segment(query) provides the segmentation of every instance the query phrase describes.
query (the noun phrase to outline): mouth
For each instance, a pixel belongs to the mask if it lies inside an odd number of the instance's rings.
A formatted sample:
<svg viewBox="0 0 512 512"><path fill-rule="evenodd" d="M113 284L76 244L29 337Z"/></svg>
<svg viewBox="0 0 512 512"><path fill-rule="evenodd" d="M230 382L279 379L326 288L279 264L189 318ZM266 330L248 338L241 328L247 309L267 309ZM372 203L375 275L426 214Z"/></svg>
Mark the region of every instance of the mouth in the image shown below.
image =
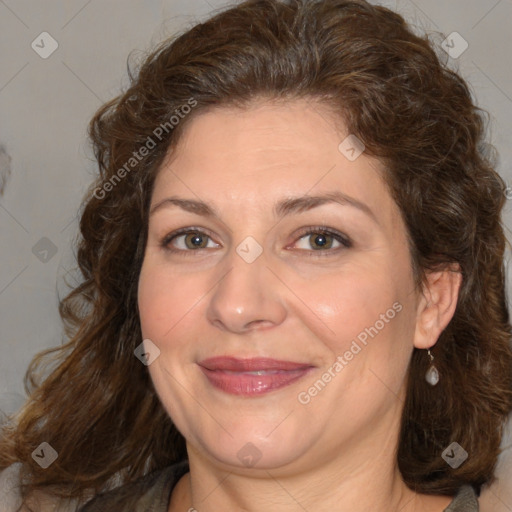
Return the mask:
<svg viewBox="0 0 512 512"><path fill-rule="evenodd" d="M288 386L307 375L314 367L307 363L302 363L265 358L259 358L241 359L233 357L217 357L203 360L198 365L210 384L223 392L234 395L251 396L258 396Z"/></svg>

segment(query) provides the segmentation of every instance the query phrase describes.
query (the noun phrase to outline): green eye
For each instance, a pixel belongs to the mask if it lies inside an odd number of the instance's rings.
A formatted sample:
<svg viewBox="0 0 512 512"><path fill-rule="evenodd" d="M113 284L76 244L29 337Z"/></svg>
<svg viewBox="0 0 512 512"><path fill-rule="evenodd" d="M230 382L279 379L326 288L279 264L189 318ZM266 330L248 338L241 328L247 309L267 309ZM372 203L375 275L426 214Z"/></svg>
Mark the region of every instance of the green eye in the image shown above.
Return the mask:
<svg viewBox="0 0 512 512"><path fill-rule="evenodd" d="M211 240L210 236L200 230L187 228L174 232L167 236L162 240L160 245L165 249L172 252L193 252L198 249L214 248L219 246Z"/></svg>
<svg viewBox="0 0 512 512"><path fill-rule="evenodd" d="M352 246L350 239L340 233L324 228L313 227L308 229L299 237L299 244L302 240L302 247L297 247L301 250L326 251L331 249L336 250L343 247L348 248Z"/></svg>
<svg viewBox="0 0 512 512"><path fill-rule="evenodd" d="M313 226L304 229L294 246L301 251L322 253L323 252L327 254L334 253L343 248L347 248L352 247L352 242L347 236L328 228ZM214 242L211 237L202 230L188 227L178 230L166 236L160 243L161 247L167 251L184 254L195 252L199 253L198 249L208 249L221 247L220 245Z"/></svg>
<svg viewBox="0 0 512 512"><path fill-rule="evenodd" d="M207 247L207 240L208 236L200 234L196 232L192 232L194 233L190 233L180 236L184 236L184 242L186 247L190 249L203 248Z"/></svg>

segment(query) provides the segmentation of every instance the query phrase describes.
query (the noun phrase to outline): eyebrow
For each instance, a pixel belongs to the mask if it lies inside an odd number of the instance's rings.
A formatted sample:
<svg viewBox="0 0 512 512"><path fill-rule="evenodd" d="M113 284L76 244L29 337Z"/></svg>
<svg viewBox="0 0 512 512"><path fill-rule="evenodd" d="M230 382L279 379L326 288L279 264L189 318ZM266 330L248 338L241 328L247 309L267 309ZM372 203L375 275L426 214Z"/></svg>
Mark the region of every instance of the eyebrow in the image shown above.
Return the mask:
<svg viewBox="0 0 512 512"><path fill-rule="evenodd" d="M363 212L378 224L377 217L368 205L352 197L337 191L314 196L305 196L286 198L275 205L273 210L275 216L281 218L294 213L301 213L326 204L335 203L342 205L350 206ZM202 216L221 218L217 211L212 205L205 202L196 200L179 198L174 196L163 199L153 206L150 211L150 216L162 208L172 206L176 206L188 212Z"/></svg>

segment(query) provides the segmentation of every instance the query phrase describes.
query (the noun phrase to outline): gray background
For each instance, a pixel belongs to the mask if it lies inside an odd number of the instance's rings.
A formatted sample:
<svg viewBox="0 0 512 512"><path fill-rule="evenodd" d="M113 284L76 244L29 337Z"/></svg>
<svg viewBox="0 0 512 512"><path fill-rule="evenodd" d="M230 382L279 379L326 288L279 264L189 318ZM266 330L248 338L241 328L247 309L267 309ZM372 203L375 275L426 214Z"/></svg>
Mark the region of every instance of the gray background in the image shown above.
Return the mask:
<svg viewBox="0 0 512 512"><path fill-rule="evenodd" d="M0 0L0 45L1 49L0 82L0 143L10 157L11 174L0 202L1 263L0 268L0 301L1 355L0 362L0 408L7 412L15 410L23 400L23 375L34 353L62 342L62 329L57 307L57 291L65 293L64 275L73 284L73 240L77 233L77 213L81 198L95 168L86 137L86 126L96 109L127 84L126 58L133 49L140 56L163 38L189 27L227 3L214 0L69 0ZM435 38L439 43L452 32L457 31L469 43L467 50L457 58L451 58L440 48L439 53L468 80L479 105L491 113L489 137L500 153L499 172L512 186L512 0L399 0L379 2L403 14L420 31L439 31L445 35ZM58 49L44 60L30 46L44 30L58 42ZM512 210L508 201L505 213L505 226L512 226ZM10 164L7 156L0 156L0 164L4 169Z"/></svg>

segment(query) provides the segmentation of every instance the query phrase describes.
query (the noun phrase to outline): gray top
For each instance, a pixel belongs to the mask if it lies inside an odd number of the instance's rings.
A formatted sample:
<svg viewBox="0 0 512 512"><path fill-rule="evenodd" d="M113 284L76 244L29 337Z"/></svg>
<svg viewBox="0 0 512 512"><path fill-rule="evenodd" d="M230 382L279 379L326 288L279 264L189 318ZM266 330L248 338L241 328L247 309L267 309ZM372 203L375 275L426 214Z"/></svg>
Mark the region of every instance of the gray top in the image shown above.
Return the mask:
<svg viewBox="0 0 512 512"><path fill-rule="evenodd" d="M189 471L188 461L182 461L163 470L152 473L132 484L122 486L106 493L97 496L81 508L79 512L103 512L107 510L119 512L167 512L172 491L181 477ZM479 512L479 507L477 497L475 492L471 486L467 485L461 487L450 504L443 512Z"/></svg>

